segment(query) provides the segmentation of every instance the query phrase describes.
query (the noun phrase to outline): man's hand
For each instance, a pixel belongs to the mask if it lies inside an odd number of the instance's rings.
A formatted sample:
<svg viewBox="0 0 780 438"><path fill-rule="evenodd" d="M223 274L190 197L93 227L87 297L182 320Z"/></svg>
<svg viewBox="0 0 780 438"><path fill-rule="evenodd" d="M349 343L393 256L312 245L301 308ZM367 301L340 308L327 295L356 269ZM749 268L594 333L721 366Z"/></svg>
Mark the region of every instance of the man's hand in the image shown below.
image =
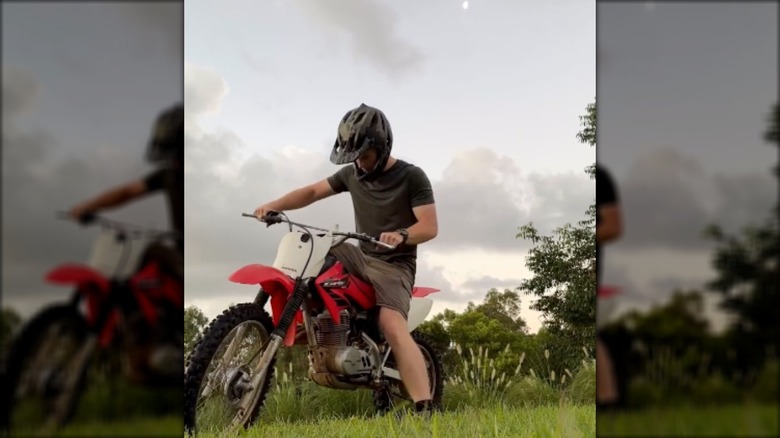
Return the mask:
<svg viewBox="0 0 780 438"><path fill-rule="evenodd" d="M69 210L68 215L75 221L85 225L89 220L96 212L84 206L75 206Z"/></svg>
<svg viewBox="0 0 780 438"><path fill-rule="evenodd" d="M273 206L270 202L269 204L265 204L257 208L254 213L258 220L267 215L268 213L273 212L281 213L281 211Z"/></svg>
<svg viewBox="0 0 780 438"><path fill-rule="evenodd" d="M386 232L381 234L379 240L384 243L396 247L402 243L404 239L400 233L396 232Z"/></svg>

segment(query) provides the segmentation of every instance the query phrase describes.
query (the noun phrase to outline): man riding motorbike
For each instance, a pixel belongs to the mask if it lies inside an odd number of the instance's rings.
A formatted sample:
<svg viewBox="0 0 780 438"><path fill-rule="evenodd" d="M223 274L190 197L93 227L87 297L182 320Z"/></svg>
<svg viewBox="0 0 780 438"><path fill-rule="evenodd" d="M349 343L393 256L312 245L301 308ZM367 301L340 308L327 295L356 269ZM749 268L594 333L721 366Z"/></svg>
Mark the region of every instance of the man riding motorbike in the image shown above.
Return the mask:
<svg viewBox="0 0 780 438"><path fill-rule="evenodd" d="M161 112L155 120L150 139L147 145L146 157L149 162L162 165L143 178L112 188L97 196L72 208L69 212L70 216L81 223L89 223L95 213L106 209L118 207L139 200L148 194L163 191L167 197L172 229L178 234L175 249L161 244L153 244L146 248L139 268L155 260L162 269L182 284L184 276L183 255L184 248L183 235L183 200L184 124L184 105L177 104ZM155 347L152 351L147 353L145 346L141 345L141 352L135 356L138 362L145 362L153 370L168 373L181 371L182 353L181 346L163 344ZM149 357L146 359L138 359L139 355ZM142 338L139 343L143 344Z"/></svg>
<svg viewBox="0 0 780 438"><path fill-rule="evenodd" d="M422 169L392 156L393 137L390 125L384 113L378 109L362 104L346 113L339 124L337 135L329 160L336 165L353 164L344 167L327 178L293 191L256 209L255 214L259 218L269 213L303 208L315 202L345 191L350 193L353 204L357 232L378 236L380 241L395 247L391 250L362 242L359 247L348 244L339 245L331 251L350 272L373 285L379 310L379 326L394 352L402 380L418 412L429 412L433 409L428 378L422 354L408 331L407 320L416 273L417 246L436 237L438 229L433 192L430 182Z"/></svg>

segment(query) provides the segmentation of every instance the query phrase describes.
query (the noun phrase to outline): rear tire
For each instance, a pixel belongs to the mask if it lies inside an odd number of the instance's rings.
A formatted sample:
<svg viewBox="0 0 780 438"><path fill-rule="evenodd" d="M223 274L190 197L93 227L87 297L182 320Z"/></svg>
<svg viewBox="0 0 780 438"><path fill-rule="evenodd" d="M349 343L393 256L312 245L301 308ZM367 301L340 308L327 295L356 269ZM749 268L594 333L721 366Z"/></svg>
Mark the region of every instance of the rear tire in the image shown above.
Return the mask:
<svg viewBox="0 0 780 438"><path fill-rule="evenodd" d="M197 405L205 375L213 359L226 337L236 328L243 323L250 322L255 322L261 325L269 338L274 328L272 319L264 309L254 303L244 303L233 306L225 311L211 322L197 342L187 360L184 381L184 427L186 433L192 434L196 433ZM266 377L260 389L260 393L256 403L251 407L243 425L245 429L250 427L256 420L267 396L274 373L276 356L269 363Z"/></svg>
<svg viewBox="0 0 780 438"><path fill-rule="evenodd" d="M434 410L440 410L443 394L443 383L444 381L442 361L440 356L433 347L430 341L423 335L418 332L412 332L412 338L421 350L424 360L428 362L428 369L429 385L432 389L432 395L431 400ZM386 414L394 409L394 395L388 387L380 390L375 390L373 394L374 405L378 413L382 415ZM403 384L395 384L403 391L403 395L406 399L411 401ZM387 362L397 368L393 352L391 352ZM394 379L389 383L393 385Z"/></svg>

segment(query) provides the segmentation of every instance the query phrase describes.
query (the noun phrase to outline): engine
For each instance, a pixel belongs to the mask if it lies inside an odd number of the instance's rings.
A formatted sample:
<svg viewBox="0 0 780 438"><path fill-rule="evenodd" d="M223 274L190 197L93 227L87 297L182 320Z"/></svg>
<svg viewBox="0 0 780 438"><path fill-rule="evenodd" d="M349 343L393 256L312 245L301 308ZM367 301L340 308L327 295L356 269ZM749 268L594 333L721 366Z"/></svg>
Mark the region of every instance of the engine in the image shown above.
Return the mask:
<svg viewBox="0 0 780 438"><path fill-rule="evenodd" d="M350 337L350 314L345 310L341 311L339 323L335 323L327 310L314 318L315 325L317 346L313 362L313 372L317 374L324 373L330 373L345 376L351 376L370 373L373 366L373 362L367 349L349 345Z"/></svg>

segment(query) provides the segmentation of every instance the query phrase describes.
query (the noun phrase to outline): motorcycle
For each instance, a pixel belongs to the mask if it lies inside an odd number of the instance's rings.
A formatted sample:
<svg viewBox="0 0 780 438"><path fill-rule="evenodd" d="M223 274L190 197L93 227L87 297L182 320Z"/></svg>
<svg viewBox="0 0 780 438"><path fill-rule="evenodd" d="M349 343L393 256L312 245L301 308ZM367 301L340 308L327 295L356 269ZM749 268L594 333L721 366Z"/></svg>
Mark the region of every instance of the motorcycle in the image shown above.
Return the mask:
<svg viewBox="0 0 780 438"><path fill-rule="evenodd" d="M86 264L63 264L48 272L44 279L50 283L74 288L71 299L67 302L48 306L30 319L11 343L3 375L4 383L1 392L3 411L1 422L4 429L42 426L48 430L60 428L71 420L89 381L108 369L108 384L113 385L118 365L131 382L152 386L179 385L183 366L183 286L163 263L148 256L147 249L181 237L178 233L145 229L92 215L87 222L100 225L101 231L93 245L90 258ZM43 421L31 420L31 414L43 414ZM119 366L116 358L122 358L123 364Z"/></svg>
<svg viewBox="0 0 780 438"><path fill-rule="evenodd" d="M184 422L187 433L206 430L219 432L229 428L249 428L257 419L268 394L274 373L277 353L282 346L308 345L309 380L323 387L341 390L367 389L373 391L375 408L382 414L395 408L397 400L410 400L401 380L392 351L378 327L378 314L373 287L350 272L331 254L330 249L352 239L394 248L368 235L330 230L293 222L283 212L258 218L268 226L285 222L290 228L281 240L273 266L251 264L238 269L228 278L233 283L261 286L254 301L231 306L211 322L201 335L186 361ZM414 329L427 318L433 303L428 296L438 289L414 286L408 319L408 327L425 360L434 406L440 406L443 391L442 359L428 340ZM264 308L270 299L271 315ZM243 213L243 217L258 219L255 215Z"/></svg>

